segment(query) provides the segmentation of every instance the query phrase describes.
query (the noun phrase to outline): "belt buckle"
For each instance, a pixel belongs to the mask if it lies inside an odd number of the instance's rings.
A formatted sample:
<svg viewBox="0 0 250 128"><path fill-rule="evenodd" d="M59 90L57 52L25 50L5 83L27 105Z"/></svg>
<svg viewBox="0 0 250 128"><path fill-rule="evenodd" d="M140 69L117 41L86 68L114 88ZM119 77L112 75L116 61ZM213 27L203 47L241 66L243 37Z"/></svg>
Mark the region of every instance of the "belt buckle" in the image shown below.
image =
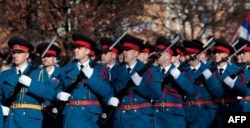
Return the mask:
<svg viewBox="0 0 250 128"><path fill-rule="evenodd" d="M225 103L224 98L221 98L220 101L223 105Z"/></svg>
<svg viewBox="0 0 250 128"><path fill-rule="evenodd" d="M130 105L125 105L125 110L130 110Z"/></svg>
<svg viewBox="0 0 250 128"><path fill-rule="evenodd" d="M188 102L189 106L190 106L194 104L194 101L190 101Z"/></svg>
<svg viewBox="0 0 250 128"><path fill-rule="evenodd" d="M80 105L80 101L78 99L76 102L75 100L75 105Z"/></svg>
<svg viewBox="0 0 250 128"><path fill-rule="evenodd" d="M160 105L161 107L165 107L165 106L164 102L161 102Z"/></svg>

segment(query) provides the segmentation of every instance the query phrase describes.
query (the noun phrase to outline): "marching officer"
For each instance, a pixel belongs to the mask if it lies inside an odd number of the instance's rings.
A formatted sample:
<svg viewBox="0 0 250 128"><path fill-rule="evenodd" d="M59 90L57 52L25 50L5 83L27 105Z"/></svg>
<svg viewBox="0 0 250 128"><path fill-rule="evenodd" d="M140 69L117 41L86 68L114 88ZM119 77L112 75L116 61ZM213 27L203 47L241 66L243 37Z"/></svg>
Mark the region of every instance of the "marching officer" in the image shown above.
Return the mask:
<svg viewBox="0 0 250 128"><path fill-rule="evenodd" d="M151 102L151 99L160 99L160 93L155 93L159 87L155 81L153 74L155 73L150 70L146 70L144 74L141 77L138 73L145 65L139 60L137 58L144 45L136 38L130 35L125 35L121 40L123 51L124 62L118 67L117 72L117 78L114 83L115 93L120 96L120 103L115 112L114 119L114 128L136 128L140 127L147 128L151 128L153 125L153 110ZM132 81L132 83L127 81Z"/></svg>
<svg viewBox="0 0 250 128"><path fill-rule="evenodd" d="M109 80L112 81L113 81L114 78L115 80L116 75L116 71L117 67L121 64L120 63L118 60L118 55L122 53L121 48L119 44L116 44L113 48L109 50L109 47L115 42L109 38L105 37L101 37L103 38L100 38L100 42L102 47L103 54L102 52L101 59L101 63L105 65L108 69L110 73Z"/></svg>
<svg viewBox="0 0 250 128"><path fill-rule="evenodd" d="M237 49L238 49L244 45L247 45L238 56L239 56L241 60L245 65L241 65L241 67L238 67L243 69L243 73L246 79L245 82L246 80L247 91L247 95L243 97L240 97L238 96L239 101L242 107L242 112L250 112L250 88L249 90L250 86L250 64L249 66L250 58L250 43L249 41L242 38L240 38L238 44L234 47Z"/></svg>
<svg viewBox="0 0 250 128"><path fill-rule="evenodd" d="M52 84L48 79L44 79L44 81L39 81L39 74L40 70L36 68L32 70L30 74L25 73L31 68L31 64L28 62L29 54L34 48L30 43L23 39L19 37L12 37L8 42L8 46L11 48L14 64L10 69L5 71L0 74L0 81L1 89L2 93L1 98L4 104L6 99L10 96L13 90L18 83L21 83L23 86L17 96L13 103L8 110L5 105L3 115L7 116L3 127L10 128L42 128L42 123L43 117L42 112L43 108L42 103L46 100L52 100L54 96L54 89ZM36 61L32 63L37 63Z"/></svg>
<svg viewBox="0 0 250 128"><path fill-rule="evenodd" d="M184 54L185 50L183 46L181 46L181 44L177 42L174 46L177 53L177 55L176 56L172 56L171 62L175 65L174 66L178 68L181 64L182 63L185 61L185 55Z"/></svg>
<svg viewBox="0 0 250 128"><path fill-rule="evenodd" d="M85 127L94 128L98 128L98 120L102 112L99 99L103 100L106 103L113 106L117 106L119 102L118 98L113 97L113 93L108 80L108 73L105 69L105 67L97 63L93 64L91 59L89 58L90 50L96 46L95 42L88 37L83 35L79 33L73 33L72 36L74 43L75 47L74 52L74 56L75 60L62 68L62 80L59 84L59 92L56 96L58 100L62 101L66 101L68 102L65 107L62 113L64 117L63 118L63 128L80 128ZM68 88L71 84L82 71L85 76L75 89L70 93L64 91L64 88Z"/></svg>
<svg viewBox="0 0 250 128"><path fill-rule="evenodd" d="M216 98L218 98L222 97L223 90L221 86L219 86L219 82L209 69L209 66L206 65L199 60L199 56L196 56L201 49L202 49L202 45L199 44L192 41L186 40L184 40L183 43L186 53L186 61L188 61L188 66L184 68L183 73L185 75L195 84L195 95L193 96L189 96L187 95L184 102L185 112L186 110L187 126L189 128L205 127L209 128L215 116L217 108L216 104L212 101ZM203 78L198 78L203 75Z"/></svg>
<svg viewBox="0 0 250 128"><path fill-rule="evenodd" d="M60 78L61 76L61 72L59 68L59 67L56 66L57 58L60 54L61 50L56 44L52 44L51 46L45 54L43 58L42 59L42 66L43 66L40 71L39 80L42 81L45 79L49 79L52 83L55 90L56 89L59 83ZM48 108L43 111L44 117L43 124L43 128L51 128L62 127L62 123L61 116L58 116L56 119L52 117L47 113L50 112L50 105L54 103L49 101L45 101L44 105ZM42 55L44 51L45 51L49 44L48 42L42 42L44 43L40 43L36 48L36 52L41 55Z"/></svg>
<svg viewBox="0 0 250 128"><path fill-rule="evenodd" d="M213 52L215 56L215 62L217 63L217 67L214 73L218 79L219 81L219 85L224 88L223 89L223 97L220 99L215 100L218 104L218 111L216 117L216 121L218 121L218 127L222 127L223 119L225 113L232 112L240 112L242 109L242 107L237 100L237 96L241 96L242 97L246 96L247 92L247 88L245 85L245 78L242 73L238 74L235 75L237 76L232 78L232 74L236 73L238 71L238 67L229 63L226 59L228 56L234 53L234 49L223 39L216 39L215 41L216 43ZM224 59L224 60L221 59L225 58Z"/></svg>
<svg viewBox="0 0 250 128"><path fill-rule="evenodd" d="M175 47L171 47L168 51L159 58L157 62L158 62L159 66L157 67L157 71L155 75L154 73L155 78L158 82L161 90L159 91L161 95L161 99L159 100L155 100L153 104L154 104L154 128L165 128L166 126L170 128L185 128L186 124L185 117L185 112L183 106L183 100L184 96L193 97L195 96L195 87L191 81L189 81L189 79L182 75L180 71L171 63L172 56L176 56L177 54ZM162 51L172 43L164 37L163 36L159 36L156 42L158 51ZM170 74L173 78L169 79L167 79L167 78ZM156 93L158 92L153 92Z"/></svg>
<svg viewBox="0 0 250 128"><path fill-rule="evenodd" d="M114 90L113 83L117 76L117 71L116 73L118 66L119 68L120 62L118 60L118 55L122 53L121 48L119 44L116 44L112 49L108 49L114 44L114 41L112 39L105 37L101 37L100 39L100 43L102 48L101 50L103 51L101 57L101 63L106 66L109 72L109 79L112 90ZM101 126L102 124L105 125L101 127L113 127L113 112L111 116L110 114L109 117L108 121L103 123L101 121ZM107 108L108 110L108 108L105 104L102 106L104 110L105 112Z"/></svg>

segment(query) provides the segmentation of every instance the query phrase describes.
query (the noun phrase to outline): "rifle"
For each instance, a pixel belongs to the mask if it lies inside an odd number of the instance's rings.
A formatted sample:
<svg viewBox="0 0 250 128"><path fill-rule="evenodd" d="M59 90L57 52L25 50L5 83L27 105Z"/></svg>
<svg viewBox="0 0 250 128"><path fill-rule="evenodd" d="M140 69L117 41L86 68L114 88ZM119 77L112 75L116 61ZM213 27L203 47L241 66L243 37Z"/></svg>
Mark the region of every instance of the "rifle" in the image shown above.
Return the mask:
<svg viewBox="0 0 250 128"><path fill-rule="evenodd" d="M66 92L71 94L75 89L76 88L77 88L82 79L86 78L86 77L82 71L79 71L81 72L77 75L75 80L68 86L62 91L65 92ZM67 101L57 101L54 105L53 103L52 109L53 110L49 111L49 115L53 117L54 118L56 118L59 113L61 113L61 112L66 105ZM107 49L104 50L110 50L118 44L121 39L125 36L128 31L126 31L123 35L116 40L116 42L115 42ZM89 65L93 68L97 63L97 62L99 59L102 53L101 53L92 61L91 61Z"/></svg>
<svg viewBox="0 0 250 128"><path fill-rule="evenodd" d="M215 42L214 43L214 38L212 38L214 37L210 38L206 44L207 45L204 45L202 50L201 50L196 54L193 56L192 56L187 60L181 64L178 68L180 70L182 70L183 67L189 63L187 62L191 62L190 61L195 59L205 52L213 46L214 46ZM163 79L162 89L165 88L163 87L169 83L167 82L169 82L173 79L172 75L168 74L170 75L168 75L165 77Z"/></svg>
<svg viewBox="0 0 250 128"><path fill-rule="evenodd" d="M57 36L56 35L47 47L45 51L44 50L43 54L38 57L35 57L35 58L32 64L27 70L24 74L28 76L28 74L29 76L31 72L39 66L41 62L41 58L44 57L44 56L48 50L54 42L56 40ZM14 88L9 97L3 102L3 106L10 107L15 100L18 94L21 90L22 87L24 87L24 85L18 82L16 86Z"/></svg>
<svg viewBox="0 0 250 128"><path fill-rule="evenodd" d="M91 66L89 67L94 67L95 66L97 61L100 60L102 54L108 52L117 45L120 41L128 32L128 31L124 32L110 47L101 51L100 54L97 55L93 61L91 61L89 65Z"/></svg>
<svg viewBox="0 0 250 128"><path fill-rule="evenodd" d="M167 52L167 50L171 48L174 44L180 40L180 35L176 35L176 37L172 40L170 45L162 51L163 52L158 53L151 58L144 66L143 68L138 71L138 74L141 76L146 72L155 61L156 60L161 57L161 56ZM129 89L133 84L134 86L134 83L132 79L130 78L128 82L127 82L125 87L116 94L115 97L116 97L121 101L124 95L126 95ZM106 123L111 115L113 114L113 111L117 108L113 106L108 106L107 111L102 114L101 117L100 121L104 124L106 124Z"/></svg>
<svg viewBox="0 0 250 128"><path fill-rule="evenodd" d="M232 54L224 58L223 58L218 62L214 62L211 67L211 68L208 69L213 72L214 71L217 69L217 65L218 65L223 62L225 62L230 58L234 56L244 49L247 45L246 43L245 45L244 45ZM202 75L198 76L195 80L194 79L195 83L199 83L205 80L205 77ZM238 71L230 75L231 78L234 78L240 74L243 70L243 68L240 68Z"/></svg>

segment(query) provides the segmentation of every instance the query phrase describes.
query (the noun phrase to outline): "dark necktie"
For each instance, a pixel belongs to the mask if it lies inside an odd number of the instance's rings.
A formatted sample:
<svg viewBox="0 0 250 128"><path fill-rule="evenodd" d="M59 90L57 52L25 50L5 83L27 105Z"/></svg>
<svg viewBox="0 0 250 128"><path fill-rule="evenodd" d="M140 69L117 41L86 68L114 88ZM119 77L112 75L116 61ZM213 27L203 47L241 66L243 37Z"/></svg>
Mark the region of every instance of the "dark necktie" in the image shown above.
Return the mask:
<svg viewBox="0 0 250 128"><path fill-rule="evenodd" d="M129 66L127 69L128 73L130 73L131 69Z"/></svg>
<svg viewBox="0 0 250 128"><path fill-rule="evenodd" d="M224 69L222 68L220 68L219 71L220 74L222 74Z"/></svg>
<svg viewBox="0 0 250 128"><path fill-rule="evenodd" d="M21 70L18 70L18 76L22 75L21 74Z"/></svg>
<svg viewBox="0 0 250 128"><path fill-rule="evenodd" d="M194 72L197 70L195 68L191 70Z"/></svg>
<svg viewBox="0 0 250 128"><path fill-rule="evenodd" d="M80 65L80 70L82 70L84 66L82 65Z"/></svg>
<svg viewBox="0 0 250 128"><path fill-rule="evenodd" d="M166 70L164 68L161 70L162 74L164 74Z"/></svg>

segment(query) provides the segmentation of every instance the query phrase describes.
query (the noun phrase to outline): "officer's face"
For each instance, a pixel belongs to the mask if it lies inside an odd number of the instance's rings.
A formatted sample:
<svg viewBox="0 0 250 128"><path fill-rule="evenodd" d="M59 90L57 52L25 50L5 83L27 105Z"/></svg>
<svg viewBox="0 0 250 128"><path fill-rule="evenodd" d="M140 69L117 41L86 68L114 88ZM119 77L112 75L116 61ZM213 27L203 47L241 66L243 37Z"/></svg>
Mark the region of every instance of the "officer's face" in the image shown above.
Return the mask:
<svg viewBox="0 0 250 128"><path fill-rule="evenodd" d="M158 60L158 64L165 67L166 66L170 64L171 62L172 56L168 53L167 52L161 56Z"/></svg>
<svg viewBox="0 0 250 128"><path fill-rule="evenodd" d="M139 53L138 51L131 49L125 49L123 52L123 58L125 63L129 63L136 60L137 57Z"/></svg>
<svg viewBox="0 0 250 128"><path fill-rule="evenodd" d="M142 62L147 63L148 57L149 57L149 53L139 53L139 56L138 54L137 59L141 60Z"/></svg>
<svg viewBox="0 0 250 128"><path fill-rule="evenodd" d="M12 51L12 55L14 63L17 65L21 65L27 63L28 57L29 57L29 53L27 52L17 51L19 52L15 51Z"/></svg>
<svg viewBox="0 0 250 128"><path fill-rule="evenodd" d="M175 63L179 61L180 57L180 55L176 56L173 56L171 60L172 63Z"/></svg>
<svg viewBox="0 0 250 128"><path fill-rule="evenodd" d="M240 54L240 59L243 61L241 62L249 63L250 61L250 52L247 52L245 51Z"/></svg>
<svg viewBox="0 0 250 128"><path fill-rule="evenodd" d="M42 58L43 65L46 67L50 66L54 66L56 59L56 57L52 56L46 56Z"/></svg>
<svg viewBox="0 0 250 128"><path fill-rule="evenodd" d="M112 52L105 52L107 53L103 53L101 57L101 63L107 65L105 64L109 64L112 63L112 59L113 61L116 57L114 53Z"/></svg>
<svg viewBox="0 0 250 128"><path fill-rule="evenodd" d="M88 56L90 52L90 49L85 47L75 47L74 51L74 55L75 59L79 60L86 59Z"/></svg>
<svg viewBox="0 0 250 128"><path fill-rule="evenodd" d="M229 55L226 53L220 52L216 52L215 55L215 62L220 62L222 59L227 57Z"/></svg>

